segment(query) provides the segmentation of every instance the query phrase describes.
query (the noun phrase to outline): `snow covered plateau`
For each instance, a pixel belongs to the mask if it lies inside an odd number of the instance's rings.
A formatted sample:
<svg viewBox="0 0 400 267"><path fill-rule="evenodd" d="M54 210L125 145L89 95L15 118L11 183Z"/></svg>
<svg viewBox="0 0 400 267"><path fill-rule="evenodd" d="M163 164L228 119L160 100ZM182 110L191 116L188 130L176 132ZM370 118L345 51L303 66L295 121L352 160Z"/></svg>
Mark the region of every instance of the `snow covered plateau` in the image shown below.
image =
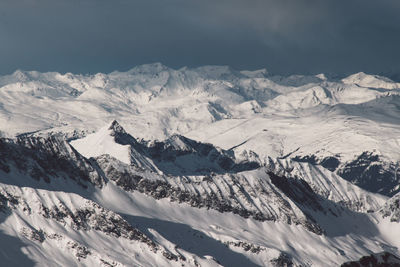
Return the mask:
<svg viewBox="0 0 400 267"><path fill-rule="evenodd" d="M322 74L282 76L271 75L264 69L256 71L239 71L223 66L174 69L156 63L136 67L126 72L86 75L18 71L0 78L0 257L3 266L400 266L400 84L381 76L359 73L343 78L332 78Z"/></svg>

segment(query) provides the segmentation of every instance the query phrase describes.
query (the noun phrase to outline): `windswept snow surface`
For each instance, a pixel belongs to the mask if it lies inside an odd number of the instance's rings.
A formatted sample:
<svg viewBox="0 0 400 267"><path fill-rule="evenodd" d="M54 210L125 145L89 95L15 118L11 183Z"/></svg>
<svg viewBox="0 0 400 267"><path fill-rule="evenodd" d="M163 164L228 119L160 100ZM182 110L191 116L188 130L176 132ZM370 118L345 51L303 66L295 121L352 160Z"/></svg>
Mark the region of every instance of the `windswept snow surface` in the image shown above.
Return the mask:
<svg viewBox="0 0 400 267"><path fill-rule="evenodd" d="M292 266L335 266L385 251L398 257L400 245L399 202L400 180L400 84L381 76L359 73L341 79L331 78L323 74L311 75L274 76L264 69L255 71L237 71L225 66L208 66L175 70L157 63L136 67L126 72L90 75L47 73L20 71L0 77L0 228L1 232L0 259L8 265L72 266Z"/></svg>
<svg viewBox="0 0 400 267"><path fill-rule="evenodd" d="M130 164L130 149L129 145L125 145L119 144L115 142L114 133L113 129L108 125L99 130L98 132L89 135L84 138L77 140L72 141L71 144L74 148L78 150L81 154L87 158L100 156L101 155L107 154L113 157L126 164Z"/></svg>

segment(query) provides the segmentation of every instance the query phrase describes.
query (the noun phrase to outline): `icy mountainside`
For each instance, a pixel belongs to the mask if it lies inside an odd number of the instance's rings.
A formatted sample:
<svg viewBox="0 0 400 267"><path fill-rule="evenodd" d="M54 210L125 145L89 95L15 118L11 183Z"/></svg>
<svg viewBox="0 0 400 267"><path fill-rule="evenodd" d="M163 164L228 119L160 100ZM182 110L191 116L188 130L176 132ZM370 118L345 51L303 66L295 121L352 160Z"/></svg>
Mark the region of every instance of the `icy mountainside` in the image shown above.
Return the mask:
<svg viewBox="0 0 400 267"><path fill-rule="evenodd" d="M125 160L114 156L106 151L102 154L95 155L97 163L103 170L105 174L112 172L121 176L121 183L128 183L123 185L127 188L131 186L138 187L135 183L129 186L129 179L125 180L126 173L136 174L142 172L149 173L149 180L153 179L175 186L184 183L180 187L190 191L184 184L200 184L202 188L196 189L197 192L207 191L207 186L212 190L206 194L221 197L225 192L221 188L229 188L234 184L239 187L235 192L231 191L224 201L228 202L245 192L252 190L260 191L249 195L261 197L265 191L270 191L260 179L265 179L266 175L271 177L272 186L277 184L278 176L293 178L293 182L300 179L311 185L317 194L336 203L340 203L352 210L365 212L369 210L376 210L385 202L386 198L380 195L371 194L347 182L324 168L305 163L299 163L286 160L271 161L264 166L254 161L236 159L233 155L226 151L216 148L209 144L204 144L176 135L162 142L137 142L135 138L125 132L118 122L113 121L107 130L108 142L107 150L114 151L114 147L118 147L124 144L129 151L135 151L131 156L130 166L125 167L118 162ZM106 127L95 133L81 139L70 142L79 152L86 151L85 143L90 144L95 143L100 147L105 147L102 142L106 138L102 133ZM218 180L227 184L223 186L217 185L218 191L213 190L213 183ZM151 162L147 168L137 158L146 158L147 162ZM237 181L241 176L245 177L245 182ZM245 188L244 182L252 186L249 188ZM271 194L280 189L275 188ZM177 176L177 181L171 182ZM118 131L112 130L117 127Z"/></svg>
<svg viewBox="0 0 400 267"><path fill-rule="evenodd" d="M156 243L150 238L133 226L119 215L73 193L58 192L45 190L39 190L27 187L18 187L0 184L1 210L1 228L3 237L0 246L3 254L1 263L10 266L31 266L35 262L48 266L70 266L74 264L93 266L113 266L140 265L144 264L170 266L173 258L175 264L185 262L187 257L192 255L185 253L176 255L170 252L168 248ZM27 249L25 253L18 251L18 246L22 246ZM6 240L12 241L12 244L4 242ZM20 257L15 257L15 253L19 253Z"/></svg>
<svg viewBox="0 0 400 267"><path fill-rule="evenodd" d="M356 84L361 87L377 88L392 89L399 89L400 87L400 83L395 83L391 80L387 78L381 76L373 75L369 75L362 72L356 74L354 74L342 80L344 84Z"/></svg>
<svg viewBox="0 0 400 267"><path fill-rule="evenodd" d="M362 190L326 170L312 185L308 175L316 176L317 168L307 163L280 161L263 167L234 158L226 151L182 137L176 136L164 142L140 142L125 132L115 120L97 133L84 138L88 144L95 143L104 148L104 155L97 155L88 159L84 157L60 136L40 137L22 136L16 139L1 139L1 163L0 180L3 222L0 226L6 238L12 240L14 245L2 248L12 255L19 255L18 247L24 247L24 259L28 264L34 261L44 263L42 259L51 258L54 264L111 265L117 266L127 264L175 266L216 266L218 262L224 266L264 266L311 265L338 265L346 261L354 260L370 253L386 250L398 255L397 247L399 243L381 233L379 221L383 219L380 214L362 212L376 210L386 202L385 198ZM180 159L194 156L210 165L209 174L205 174L205 169L191 171L190 175L169 173L156 167L167 161L169 166L179 165ZM141 161L133 160L128 164L107 154L107 149L113 153L121 145L127 146L127 151L134 149L154 165L139 165ZM230 158L229 165L214 165L215 157ZM332 184L334 194L327 196L325 185ZM392 228L398 231L399 223L389 222ZM248 170L236 171L237 166L244 165ZM150 151L157 151L158 159L153 157ZM70 143L81 145L80 139ZM105 139L108 146L101 146ZM172 169L181 170L181 166Z"/></svg>
<svg viewBox="0 0 400 267"><path fill-rule="evenodd" d="M353 185L339 176L319 165L316 166L309 163L301 163L294 161L279 159L271 162L267 165L276 173L281 173L287 176L296 177L302 179L310 185L314 192L325 198L355 211L366 212L375 211L381 207L386 202L387 198L381 195L372 193Z"/></svg>
<svg viewBox="0 0 400 267"><path fill-rule="evenodd" d="M335 266L383 251L399 256L399 227L398 216L400 121L400 85L384 77L359 73L340 80L321 75L309 76L293 75L288 77L272 76L266 71L236 71L228 67L209 66L193 69L185 68L174 70L160 64L138 66L127 72L115 72L108 74L83 75L18 71L11 75L0 77L0 227L3 240L0 251L9 264L32 265L34 261L46 265L45 259L52 259L55 265L79 265L208 266L327 266Z"/></svg>
<svg viewBox="0 0 400 267"><path fill-rule="evenodd" d="M170 174L182 174L189 175L214 172L219 173L224 173L228 171L234 171L236 172L255 168L260 165L255 162L245 162L237 163L233 152L225 151L217 148L210 144L205 144L194 141L179 135L174 135L164 141L139 141L126 132L115 119L111 124L101 129L97 132L89 135L81 139L71 141L72 146L87 158L100 156L106 154L119 160L129 165L134 165L140 168L148 169L154 172Z"/></svg>
<svg viewBox="0 0 400 267"><path fill-rule="evenodd" d="M240 153L252 150L262 158L290 157L303 161L322 164L346 179L368 190L391 196L400 191L398 175L400 120L400 85L384 77L362 73L355 74L341 80L328 78L322 74L314 76L294 75L287 77L269 75L265 70L255 71L236 71L228 67L208 66L193 69L187 68L175 70L158 63L136 67L126 72L115 72L108 74L83 75L18 71L10 75L0 77L0 135L9 137L30 132L40 135L59 132L68 137L78 137L93 132L114 119L120 120L128 132L139 138L164 140L174 134L178 134Z"/></svg>

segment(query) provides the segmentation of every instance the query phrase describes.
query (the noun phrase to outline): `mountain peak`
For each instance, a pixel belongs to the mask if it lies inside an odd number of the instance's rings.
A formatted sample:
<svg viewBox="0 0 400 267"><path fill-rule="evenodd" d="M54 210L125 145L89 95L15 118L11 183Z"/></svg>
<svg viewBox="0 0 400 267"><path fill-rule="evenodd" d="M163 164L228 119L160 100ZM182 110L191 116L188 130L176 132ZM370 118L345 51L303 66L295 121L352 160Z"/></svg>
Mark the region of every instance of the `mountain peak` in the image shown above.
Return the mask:
<svg viewBox="0 0 400 267"><path fill-rule="evenodd" d="M100 129L96 132L88 135L84 138L71 141L70 144L80 153L87 158L100 156L101 155L108 154L113 157L127 164L130 164L130 146L119 140L123 138L126 134L125 130L122 127L115 119L109 125Z"/></svg>
<svg viewBox="0 0 400 267"><path fill-rule="evenodd" d="M113 120L108 128L108 130L111 130L111 136L113 136L117 133L126 133L126 132L123 127L119 124L117 120Z"/></svg>
<svg viewBox="0 0 400 267"><path fill-rule="evenodd" d="M399 84L386 77L375 75L367 74L363 72L359 72L342 79L342 82L346 84L355 84L362 87L376 88L391 89L396 89L400 87Z"/></svg>
<svg viewBox="0 0 400 267"><path fill-rule="evenodd" d="M19 69L15 71L12 75L13 78L17 80L15 81L21 82L25 82L29 80L29 76L28 76L26 71L20 70Z"/></svg>

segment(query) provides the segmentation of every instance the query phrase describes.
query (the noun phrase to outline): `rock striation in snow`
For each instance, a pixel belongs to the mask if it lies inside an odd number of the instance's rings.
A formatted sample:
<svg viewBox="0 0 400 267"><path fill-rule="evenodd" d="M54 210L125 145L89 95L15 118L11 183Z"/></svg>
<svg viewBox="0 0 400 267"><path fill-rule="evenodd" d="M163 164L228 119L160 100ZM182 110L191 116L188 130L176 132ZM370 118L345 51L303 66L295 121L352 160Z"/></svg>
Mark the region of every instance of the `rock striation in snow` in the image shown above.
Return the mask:
<svg viewBox="0 0 400 267"><path fill-rule="evenodd" d="M307 236L315 247L326 246L343 252L332 261L338 263L365 255L368 247L375 234L371 235L375 218L365 211L371 212L387 200L383 197L365 192L326 170L318 176L316 167L310 164L285 161L273 162L266 166L240 160L223 150L185 138L176 136L164 142L138 142L115 121L83 140L89 137L101 141L109 138L103 134L104 128L113 141L108 143L111 153L115 146L130 139L129 147L141 147L140 154L155 163L150 168L133 161L128 164L113 156L105 149L103 154L86 158L60 136L46 138L41 137L23 136L13 139L1 139L2 166L1 179L2 208L8 223L1 226L13 236L20 238L27 244L40 244L36 251L29 254L31 259L42 263L42 255L54 254L53 259L54 264L70 264L77 261L86 265L110 262L117 266L134 263L140 264L185 265L215 266L218 262L224 265L235 266L225 258L226 251L211 257L176 248L187 243L188 236L168 241L169 231L164 239L148 228L146 216L155 216L159 219L172 213L167 203L172 203L179 219L206 231L205 224L196 225L192 220L200 212L219 219L215 222L220 226L210 225L214 232L211 237L243 256L239 265L300 264L307 263L306 257L312 257L315 265L333 255L318 256L301 249L295 238L291 238L282 244L279 240L291 232ZM241 223L251 224L258 223L261 227L284 228L276 233L259 241L258 234L247 234L241 239L236 231ZM128 242L123 240L138 240L123 249L132 253L116 257L114 252L105 254L104 248L88 241L100 239L109 244ZM183 169L179 166L180 158L194 157L205 162L209 162L209 173L204 170ZM359 244L360 251L356 253L341 247L340 242L358 242L369 240ZM342 233L338 229L353 230L354 237L339 242ZM212 164L217 157L230 159L229 164ZM128 213L137 216L125 219L109 210L124 214ZM325 186L330 182L334 194L327 196ZM22 225L12 222L29 215ZM177 163L178 173L166 171ZM383 240L377 241L380 247L391 247ZM57 246L54 250L42 251L47 246ZM321 234L328 243L318 243ZM296 247L293 251L284 248L289 244ZM60 258L61 251L69 252L66 257ZM134 259L129 256L139 254L143 257ZM185 228L178 225L169 230ZM229 217L229 225L222 222ZM86 231L92 236L82 237ZM310 180L311 175L321 180ZM361 221L364 226L356 231ZM79 238L74 234L76 230L80 233ZM164 166L161 172L156 166ZM113 247L111 251L117 251L118 247ZM137 229L131 225L140 225ZM62 232L54 230L64 228ZM81 144L78 139L74 144ZM57 162L63 163L61 168ZM195 235L205 235L200 232ZM182 214L177 211L184 210Z"/></svg>
<svg viewBox="0 0 400 267"><path fill-rule="evenodd" d="M399 255L399 203L400 90L398 84L384 77L360 73L339 80L322 75L273 76L266 71L237 71L228 67L210 66L175 70L158 63L136 67L126 72L90 75L29 72L21 71L0 78L0 231L0 248L6 265L16 265L159 266L336 266L375 253L367 260L376 261L388 259L395 260Z"/></svg>

